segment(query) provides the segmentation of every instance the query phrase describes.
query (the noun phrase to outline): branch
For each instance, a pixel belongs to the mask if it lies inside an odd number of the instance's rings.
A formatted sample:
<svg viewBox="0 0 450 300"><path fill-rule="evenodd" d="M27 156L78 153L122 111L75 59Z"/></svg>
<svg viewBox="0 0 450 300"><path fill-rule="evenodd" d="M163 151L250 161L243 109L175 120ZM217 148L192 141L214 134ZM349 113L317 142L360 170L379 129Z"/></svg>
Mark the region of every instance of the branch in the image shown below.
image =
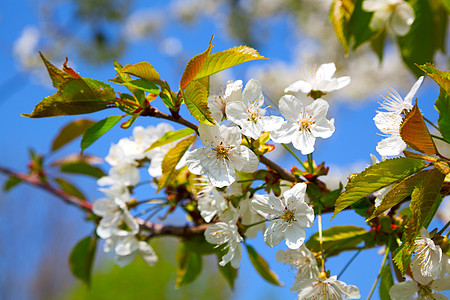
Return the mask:
<svg viewBox="0 0 450 300"><path fill-rule="evenodd" d="M166 114L160 111L154 107L150 106L144 109L146 110L140 116L149 116L169 120L176 123L183 125L190 128L194 130L198 133L198 126L188 121L180 116L176 117ZM260 157L260 162L264 164L271 169L275 171L284 179L295 183L295 177L280 166L279 165L263 156Z"/></svg>
<svg viewBox="0 0 450 300"><path fill-rule="evenodd" d="M82 209L88 212L92 212L92 204L79 198L68 194L44 182L37 176L17 172L0 166L0 172L8 175L16 177L27 183L49 192L60 199L64 202ZM196 226L181 226L165 225L157 223L147 222L141 219L136 218L139 224L150 231L151 231L151 236L168 235L188 238L197 235L202 235L209 224L203 224Z"/></svg>

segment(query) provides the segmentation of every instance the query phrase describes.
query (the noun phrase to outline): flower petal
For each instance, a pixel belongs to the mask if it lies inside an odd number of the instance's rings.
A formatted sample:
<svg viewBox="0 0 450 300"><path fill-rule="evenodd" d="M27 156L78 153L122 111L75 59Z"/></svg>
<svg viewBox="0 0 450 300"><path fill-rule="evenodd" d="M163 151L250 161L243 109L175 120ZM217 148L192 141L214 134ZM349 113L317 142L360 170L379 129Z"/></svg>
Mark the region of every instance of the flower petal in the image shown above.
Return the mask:
<svg viewBox="0 0 450 300"><path fill-rule="evenodd" d="M229 158L231 162L231 167L239 171L250 173L254 172L257 170L259 163L258 159L254 152L247 147L242 145L235 148L231 149L229 153Z"/></svg>
<svg viewBox="0 0 450 300"><path fill-rule="evenodd" d="M293 222L285 229L284 234L286 241L286 245L291 249L298 249L303 244L306 237L306 233L304 228L300 226L297 222Z"/></svg>
<svg viewBox="0 0 450 300"><path fill-rule="evenodd" d="M298 92L300 91L304 93L308 93L310 92L312 88L311 84L305 81L301 80L300 80L293 83L284 89L285 94L286 93L291 92Z"/></svg>
<svg viewBox="0 0 450 300"><path fill-rule="evenodd" d="M301 130L296 133L295 133L293 138L292 141L293 146L297 149L300 150L303 155L311 154L314 150L314 146L316 138L309 131L305 130Z"/></svg>
<svg viewBox="0 0 450 300"><path fill-rule="evenodd" d="M270 220L281 217L284 207L283 203L279 198L275 196L265 194L267 195L255 195L251 203L252 208L259 214L265 218L265 219Z"/></svg>
<svg viewBox="0 0 450 300"><path fill-rule="evenodd" d="M279 244L284 238L284 233L283 233L286 229L287 225L286 224L283 220L273 220L269 225L264 234L264 238L265 242L268 246L273 247Z"/></svg>

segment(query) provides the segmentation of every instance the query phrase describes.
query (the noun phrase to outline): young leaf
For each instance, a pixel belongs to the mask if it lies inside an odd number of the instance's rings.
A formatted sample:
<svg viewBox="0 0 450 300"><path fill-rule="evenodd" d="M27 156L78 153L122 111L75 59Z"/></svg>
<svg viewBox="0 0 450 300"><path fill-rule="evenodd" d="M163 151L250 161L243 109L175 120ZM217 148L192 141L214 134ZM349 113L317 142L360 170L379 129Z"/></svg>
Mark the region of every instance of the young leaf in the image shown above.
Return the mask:
<svg viewBox="0 0 450 300"><path fill-rule="evenodd" d="M264 258L256 252L256 251L252 246L248 245L246 245L248 254L251 262L255 269L261 276L264 279L268 282L275 285L282 286L283 284L279 282L278 277L276 274L271 271L268 264Z"/></svg>
<svg viewBox="0 0 450 300"><path fill-rule="evenodd" d="M60 131L53 141L51 148L51 151L55 151L67 144L76 138L81 135L90 127L96 122L86 119L79 119L81 120L76 120L68 124L60 130Z"/></svg>
<svg viewBox="0 0 450 300"><path fill-rule="evenodd" d="M406 144L415 150L426 154L433 155L437 154L437 150L435 146L434 142L429 132L419 108L418 107L417 102L409 112L404 119L400 127L400 133L401 137Z"/></svg>
<svg viewBox="0 0 450 300"><path fill-rule="evenodd" d="M336 34L339 40L344 47L345 53L348 53L349 47L350 37L349 26L349 22L354 9L354 5L357 0L334 0L331 6L330 14L333 26Z"/></svg>
<svg viewBox="0 0 450 300"><path fill-rule="evenodd" d="M46 66L48 73L52 81L52 83L55 88L59 88L61 85L74 78L71 74L68 73L61 70L55 66L49 61L47 60L41 52L39 52L40 56L43 61L45 66Z"/></svg>
<svg viewBox="0 0 450 300"><path fill-rule="evenodd" d="M230 263L229 263L224 266L218 266L220 272L225 278L230 286L231 289L234 289L234 283L237 277L238 271L238 269L233 268ZM220 262L221 258L220 254L217 254L219 260Z"/></svg>
<svg viewBox="0 0 450 300"><path fill-rule="evenodd" d="M354 41L353 46L353 50L357 49L360 45L369 40L376 34L376 31L371 30L369 26L373 13L368 12L362 9L362 4L363 0L357 0L354 5L353 13L350 19L349 25L350 33Z"/></svg>
<svg viewBox="0 0 450 300"><path fill-rule="evenodd" d="M195 77L202 67L210 53L213 46L212 44L212 40L214 36L212 36L208 47L205 51L200 54L197 55L190 59L182 75L180 82L180 90L184 90L188 85Z"/></svg>
<svg viewBox="0 0 450 300"><path fill-rule="evenodd" d="M45 98L35 106L31 114L22 114L22 116L33 118L74 115L90 113L109 108L116 107L116 98L114 90L106 83L94 79L86 78L80 78L76 79L72 79L59 87L60 89L53 95Z"/></svg>
<svg viewBox="0 0 450 300"><path fill-rule="evenodd" d="M207 98L208 100L207 92L206 88L200 83L192 81L187 87L183 95L184 100L187 107L191 114L201 123L213 126L215 125L215 121L212 117L210 110L207 104Z"/></svg>
<svg viewBox="0 0 450 300"><path fill-rule="evenodd" d="M412 213L412 215L405 227L406 229L404 233L404 257L404 265L407 265L405 259L407 257L411 255L414 249L414 242L420 230L424 225L428 215L432 209L433 205L438 199L438 195L440 195L440 190L444 181L445 175L436 169L431 169L420 185L415 188L412 194L410 206Z"/></svg>
<svg viewBox="0 0 450 300"><path fill-rule="evenodd" d="M438 123L439 127L439 130L443 138L449 143L450 143L450 97L442 88L441 91L437 100L435 103L435 107L439 113Z"/></svg>
<svg viewBox="0 0 450 300"><path fill-rule="evenodd" d="M389 209L398 204L406 198L411 195L415 187L419 185L424 179L428 175L429 170L425 170L411 176L407 178L399 183L395 186L386 194L381 203L376 209L373 213L366 221L369 221L374 218L378 216Z"/></svg>
<svg viewBox="0 0 450 300"><path fill-rule="evenodd" d="M382 270L381 275L379 290L380 298L382 300L389 300L391 299L389 293L390 290L394 283L391 270L390 265L389 263L386 263Z"/></svg>
<svg viewBox="0 0 450 300"><path fill-rule="evenodd" d="M97 237L94 238L89 236L78 242L72 250L69 259L70 268L74 276L79 279L85 282L89 286L90 284L91 272L94 259L95 255L97 241Z"/></svg>
<svg viewBox="0 0 450 300"><path fill-rule="evenodd" d="M196 252L192 251L182 242L181 242L177 251L176 255L177 265L177 273L176 288L180 288L182 286L190 283L196 280L200 274L202 269L202 256Z"/></svg>
<svg viewBox="0 0 450 300"><path fill-rule="evenodd" d="M443 198L442 197L439 193L435 202L434 200L434 202L427 215L424 221L423 222L423 227L428 228L432 220L436 214L439 207L442 202Z"/></svg>
<svg viewBox="0 0 450 300"><path fill-rule="evenodd" d="M105 173L102 169L91 165L83 161L79 161L77 162L69 162L61 164L60 167L61 172L74 174L78 174L90 176L96 178L100 178L107 175Z"/></svg>
<svg viewBox="0 0 450 300"><path fill-rule="evenodd" d="M110 116L96 123L92 126L87 129L83 135L81 142L81 149L83 150L90 146L93 143L102 136L108 131L116 124L122 119L122 116Z"/></svg>
<svg viewBox="0 0 450 300"><path fill-rule="evenodd" d="M224 70L240 64L246 62L258 59L267 59L260 55L255 49L245 46L238 46L230 49L212 54L208 56L202 67L195 76L192 80L196 80L207 77Z"/></svg>
<svg viewBox="0 0 450 300"><path fill-rule="evenodd" d="M157 94L159 94L160 90L158 86L155 84L145 79L133 79L125 80L120 77L117 77L113 79L108 80L114 83L131 87L152 93Z"/></svg>
<svg viewBox="0 0 450 300"><path fill-rule="evenodd" d="M401 158L388 159L368 167L362 172L353 177L346 186L345 190L336 201L335 210L332 219L338 213L367 195L371 194L380 189L394 183L404 179L422 169L425 167L425 163L421 160L405 157L399 157Z"/></svg>
<svg viewBox="0 0 450 300"><path fill-rule="evenodd" d="M152 65L147 62L141 62L131 65L129 64L123 67L121 70L122 73L129 74L156 84L158 85L162 85L163 83L158 72L154 69Z"/></svg>
<svg viewBox="0 0 450 300"><path fill-rule="evenodd" d="M159 192L162 188L166 186L169 181L174 170L177 165L194 140L196 136L192 136L180 141L177 145L170 149L164 158L162 162L162 175L160 179L159 179L157 192Z"/></svg>
<svg viewBox="0 0 450 300"><path fill-rule="evenodd" d="M334 226L328 229L323 230L322 234L323 240L323 247L324 253L327 257L335 255L343 251L349 250L353 250L356 246L362 242L368 233L364 228L350 225L344 226ZM316 253L320 253L320 248L319 233L317 232L310 237L310 238L305 244L307 248Z"/></svg>
<svg viewBox="0 0 450 300"><path fill-rule="evenodd" d="M156 141L147 149L144 151L146 152L158 147L165 145L180 139L189 135L190 135L195 132L193 129L189 128L184 128L176 131L166 132L160 139Z"/></svg>
<svg viewBox="0 0 450 300"><path fill-rule="evenodd" d="M427 63L422 65L418 65L418 67L433 79L447 94L448 95L450 95L450 72L446 71L441 71L437 69L430 63Z"/></svg>
<svg viewBox="0 0 450 300"><path fill-rule="evenodd" d="M74 196L78 198L86 201L86 198L82 192L75 186L73 184L62 178L55 178L54 180L63 191L68 194Z"/></svg>
<svg viewBox="0 0 450 300"><path fill-rule="evenodd" d="M22 182L23 181L19 178L15 176L10 176L6 182L5 183L3 189L5 192L10 190L14 187L18 185L18 184Z"/></svg>
<svg viewBox="0 0 450 300"><path fill-rule="evenodd" d="M372 50L373 50L378 57L378 58L381 64L383 57L385 40L386 36L386 30L381 30L383 31L379 31L370 41Z"/></svg>

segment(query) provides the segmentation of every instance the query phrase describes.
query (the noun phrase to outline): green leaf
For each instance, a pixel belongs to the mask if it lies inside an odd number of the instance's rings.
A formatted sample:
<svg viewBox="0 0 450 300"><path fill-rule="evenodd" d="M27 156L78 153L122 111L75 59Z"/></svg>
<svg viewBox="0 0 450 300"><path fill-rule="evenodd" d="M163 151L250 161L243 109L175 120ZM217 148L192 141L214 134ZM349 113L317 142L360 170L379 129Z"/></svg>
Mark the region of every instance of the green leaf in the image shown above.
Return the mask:
<svg viewBox="0 0 450 300"><path fill-rule="evenodd" d="M435 103L435 106L438 112L439 112L439 116L438 120L439 130L443 138L449 143L450 143L450 96L445 92L441 88L441 91L437 100Z"/></svg>
<svg viewBox="0 0 450 300"><path fill-rule="evenodd" d="M390 290L394 283L391 270L390 265L389 263L386 263L382 270L381 275L379 290L380 298L382 300L389 300L391 299L389 293Z"/></svg>
<svg viewBox="0 0 450 300"><path fill-rule="evenodd" d="M234 289L234 284L237 277L238 271L238 269L233 268L230 263L229 263L224 266L218 266L220 272L225 278L230 286L231 289ZM221 260L221 256L218 254L219 261Z"/></svg>
<svg viewBox="0 0 450 300"><path fill-rule="evenodd" d="M373 14L362 9L362 4L363 0L357 0L354 5L354 9L352 15L350 19L349 27L351 31L351 35L353 36L353 50L357 49L360 45L369 40L374 36L377 32L370 29L369 25Z"/></svg>
<svg viewBox="0 0 450 300"><path fill-rule="evenodd" d="M403 141L409 146L415 150L419 152L431 155L438 154L433 140L431 136L425 123L424 119L416 102L414 106L408 113L403 120L400 129L400 135Z"/></svg>
<svg viewBox="0 0 450 300"><path fill-rule="evenodd" d="M180 141L177 145L170 149L164 158L162 162L162 175L160 179L159 178L157 193L164 187L165 187L171 178L171 176L176 166L179 162L194 140L196 136L192 136Z"/></svg>
<svg viewBox="0 0 450 300"><path fill-rule="evenodd" d="M381 30L383 31L379 31L370 41L372 49L377 55L380 62L380 64L383 58L384 48L384 47L386 35L386 30Z"/></svg>
<svg viewBox="0 0 450 300"><path fill-rule="evenodd" d="M429 0L413 0L408 3L414 8L415 18L414 22L411 26L409 31L406 35L397 37L397 41L400 48L400 52L403 60L407 66L415 75L420 76L423 74L416 64L422 64L434 61L433 60L434 54L437 49L435 38L435 32L433 20L433 13Z"/></svg>
<svg viewBox="0 0 450 300"><path fill-rule="evenodd" d="M210 110L207 104L207 98L208 100L207 92L206 88L200 83L193 80L187 87L185 92L183 96L186 106L192 115L201 123L213 126L215 125L215 121L212 117Z"/></svg>
<svg viewBox="0 0 450 300"><path fill-rule="evenodd" d="M190 135L195 132L193 129L189 128L185 128L175 131L166 132L161 138L156 141L147 149L144 151L146 152L158 147L160 147L180 139L189 135Z"/></svg>
<svg viewBox="0 0 450 300"><path fill-rule="evenodd" d="M418 65L418 67L422 70L428 75L449 95L450 95L450 72L446 71L441 71L437 69L430 63L426 63L422 65Z"/></svg>
<svg viewBox="0 0 450 300"><path fill-rule="evenodd" d="M73 196L86 201L86 198L82 192L75 186L73 184L62 178L54 178L55 181L61 189L62 190L66 193Z"/></svg>
<svg viewBox="0 0 450 300"><path fill-rule="evenodd" d="M163 83L158 72L154 69L152 65L147 62L141 62L131 65L129 64L123 67L121 70L122 73L129 74L135 76L139 78L144 79L151 83L154 83L158 85L162 85Z"/></svg>
<svg viewBox="0 0 450 300"><path fill-rule="evenodd" d="M208 48L203 52L202 53L197 55L190 59L182 75L180 82L180 90L184 90L188 85L196 76L201 69L209 55L213 46L212 43L213 35L210 40Z"/></svg>
<svg viewBox="0 0 450 300"><path fill-rule="evenodd" d="M427 170L427 175L420 185L416 186L412 194L410 206L412 214L405 227L402 248L402 253L401 255L403 263L402 265L398 265L400 270L405 271L401 267L408 266L411 255L414 250L415 243L414 242L420 230L425 224L428 214L432 211L435 201L439 201L438 195L440 195L440 190L444 181L445 175L436 169Z"/></svg>
<svg viewBox="0 0 450 300"><path fill-rule="evenodd" d="M18 185L18 184L22 182L23 181L19 178L15 176L10 176L6 182L5 183L3 187L3 189L5 192L10 190L14 187Z"/></svg>
<svg viewBox="0 0 450 300"><path fill-rule="evenodd" d="M113 79L108 80L110 81L117 84L128 86L145 91L156 94L157 94L161 93L159 87L155 84L147 80L143 79L131 79L125 80L120 77L117 77Z"/></svg>
<svg viewBox="0 0 450 300"><path fill-rule="evenodd" d="M52 83L55 88L59 88L61 85L75 78L71 74L67 73L56 67L49 61L47 60L41 52L39 52L40 56L43 61L45 66L46 66L48 73L52 81Z"/></svg>
<svg viewBox="0 0 450 300"><path fill-rule="evenodd" d="M269 266L265 259L255 251L255 250L252 246L248 245L246 245L248 254L251 262L255 269L261 276L264 279L268 282L275 285L282 286L278 279L278 276L270 270Z"/></svg>
<svg viewBox="0 0 450 300"><path fill-rule="evenodd" d="M95 122L91 120L85 119L75 120L75 121L71 122L61 129L60 131L53 141L51 148L51 151L55 151L67 144L85 132L87 128L91 127Z"/></svg>
<svg viewBox="0 0 450 300"><path fill-rule="evenodd" d="M116 124L122 119L122 116L110 116L96 123L92 126L87 129L83 135L81 142L81 149L83 150L90 146L93 143L102 136L108 131Z"/></svg>
<svg viewBox="0 0 450 300"><path fill-rule="evenodd" d="M101 168L95 167L85 162L79 161L81 162L71 162L63 164L60 167L61 172L75 174L80 174L90 176L96 178L100 178L107 175L105 173Z"/></svg>
<svg viewBox="0 0 450 300"><path fill-rule="evenodd" d="M405 157L399 157L401 158L388 159L368 167L362 172L356 175L350 180L345 189L336 202L334 214L333 213L332 219L338 213L362 198L367 196L384 187L404 179L425 167L425 163L421 160Z"/></svg>
<svg viewBox="0 0 450 300"><path fill-rule="evenodd" d="M90 284L91 272L94 259L95 255L97 241L97 237L92 237L88 236L78 242L72 250L69 259L70 268L74 276L79 279L85 282L89 286Z"/></svg>
<svg viewBox="0 0 450 300"><path fill-rule="evenodd" d="M33 118L74 115L81 114L85 114L94 112L109 108L116 107L116 98L114 90L106 83L94 79L86 78L75 78L61 85L56 94L45 98L35 106L31 114L22 114L22 116Z"/></svg>
<svg viewBox="0 0 450 300"><path fill-rule="evenodd" d="M390 190L385 196L380 204L373 213L366 221L369 221L374 218L378 216L389 209L398 204L411 195L415 187L420 184L428 173L428 170L424 170L407 178L399 183Z"/></svg>
<svg viewBox="0 0 450 300"><path fill-rule="evenodd" d="M192 80L196 80L207 77L224 70L240 64L246 62L258 59L267 59L260 55L255 49L245 46L238 46L227 50L209 55L198 72Z"/></svg>
<svg viewBox="0 0 450 300"><path fill-rule="evenodd" d="M180 288L182 286L190 283L196 280L199 276L201 272L202 268L202 256L196 252L192 251L186 246L184 242L180 242L180 244L176 254L177 266L177 273L176 288Z"/></svg>
<svg viewBox="0 0 450 300"><path fill-rule="evenodd" d="M334 256L343 251L350 250L354 250L356 246L362 242L368 233L364 228L350 225L344 226L334 226L328 229L323 230L322 234L323 240L323 250L326 257ZM310 238L305 244L307 248L316 253L320 253L321 252L320 248L319 233L317 232L310 237Z"/></svg>
<svg viewBox="0 0 450 300"><path fill-rule="evenodd" d="M349 24L351 16L353 12L356 0L334 0L331 6L330 15L335 32L339 40L343 46L346 54L348 53L349 47L350 37Z"/></svg>
<svg viewBox="0 0 450 300"><path fill-rule="evenodd" d="M441 204L443 199L441 195L439 193L435 202L434 200L434 202L427 215L427 216L423 222L423 227L428 228L428 227L436 214L440 205Z"/></svg>

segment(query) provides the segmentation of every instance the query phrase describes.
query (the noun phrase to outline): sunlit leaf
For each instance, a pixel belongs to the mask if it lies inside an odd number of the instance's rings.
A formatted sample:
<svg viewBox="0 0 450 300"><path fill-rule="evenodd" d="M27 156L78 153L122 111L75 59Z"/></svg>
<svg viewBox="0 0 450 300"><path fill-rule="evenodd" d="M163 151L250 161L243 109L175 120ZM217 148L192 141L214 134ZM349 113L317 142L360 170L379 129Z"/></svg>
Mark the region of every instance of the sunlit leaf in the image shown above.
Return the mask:
<svg viewBox="0 0 450 300"><path fill-rule="evenodd" d="M439 95L439 97L435 103L435 106L439 113L438 126L439 124L439 130L443 138L449 143L450 143L450 96L445 92L441 88L441 91Z"/></svg>
<svg viewBox="0 0 450 300"><path fill-rule="evenodd" d="M330 15L335 32L339 40L343 46L346 53L348 53L350 40L349 23L352 14L354 9L354 5L357 0L334 0L331 6Z"/></svg>
<svg viewBox="0 0 450 300"><path fill-rule="evenodd" d="M209 125L214 126L215 122L212 117L211 112L207 104L207 98L208 100L207 92L206 88L200 83L192 81L187 87L183 95L186 106L192 115L201 123Z"/></svg>
<svg viewBox="0 0 450 300"><path fill-rule="evenodd" d="M367 220L368 221L381 214L396 205L402 202L403 200L411 195L415 187L419 185L424 179L427 175L429 171L425 170L411 176L407 178L396 185L386 194L381 203Z"/></svg>
<svg viewBox="0 0 450 300"><path fill-rule="evenodd" d="M374 37L377 32L372 30L369 26L373 13L368 12L362 9L362 4L363 0L357 0L354 5L353 13L350 19L349 28L351 32L351 36L353 37L353 50L357 49L361 45L367 41Z"/></svg>
<svg viewBox="0 0 450 300"><path fill-rule="evenodd" d="M159 94L160 90L158 86L155 84L147 80L143 79L135 79L123 80L122 78L118 77L117 78L108 80L110 81L117 84L128 86L145 91L156 94Z"/></svg>
<svg viewBox="0 0 450 300"><path fill-rule="evenodd" d="M5 192L10 190L14 187L21 183L22 181L21 179L15 176L10 176L6 182L5 183L3 187L3 191L5 191Z"/></svg>
<svg viewBox="0 0 450 300"><path fill-rule="evenodd" d="M187 87L189 83L193 80L201 69L207 58L210 54L211 50L213 46L212 44L212 40L214 36L212 36L208 47L205 51L200 54L197 55L190 59L182 75L180 82L180 89L183 90Z"/></svg>
<svg viewBox="0 0 450 300"><path fill-rule="evenodd" d="M323 250L326 257L329 257L337 254L343 251L355 249L356 246L362 242L363 242L368 233L365 228L349 225L343 226L334 226L328 229L323 230L322 234L323 240ZM319 237L319 233L317 232L310 237L310 238L305 244L307 248L313 252L317 253L321 252Z"/></svg>
<svg viewBox="0 0 450 300"><path fill-rule="evenodd" d="M391 270L390 265L389 263L386 263L382 270L381 275L379 290L380 298L382 300L389 300L391 299L389 293L390 290L394 283Z"/></svg>
<svg viewBox="0 0 450 300"><path fill-rule="evenodd" d="M110 116L96 123L92 126L87 129L83 135L83 137L81 141L81 149L83 150L90 146L93 143L102 136L108 131L116 124L122 119L122 116Z"/></svg>
<svg viewBox="0 0 450 300"><path fill-rule="evenodd" d="M276 274L271 271L268 264L264 258L259 254L256 251L252 246L248 245L246 245L247 250L249 257L250 260L255 269L261 276L264 279L268 282L275 285L282 286L282 283L279 282L278 277Z"/></svg>
<svg viewBox="0 0 450 300"><path fill-rule="evenodd" d="M78 79L73 79L61 85L57 93L44 99L36 105L31 114L22 114L22 116L33 118L74 115L81 114L85 114L94 112L109 108L116 107L116 98L114 90L106 83L94 79L86 78L80 78Z"/></svg>
<svg viewBox="0 0 450 300"><path fill-rule="evenodd" d="M229 263L224 266L218 266L220 273L224 276L228 283L231 289L235 288L234 287L234 284L237 277L238 271L238 269L233 268L230 263ZM219 255L218 254L219 261L221 260L221 256Z"/></svg>
<svg viewBox="0 0 450 300"><path fill-rule="evenodd" d="M336 202L334 214L333 214L332 218L338 213L350 205L384 187L404 179L425 167L425 163L421 160L405 157L399 157L401 158L388 159L368 167L362 172L356 175L350 180L345 189Z"/></svg>
<svg viewBox="0 0 450 300"><path fill-rule="evenodd" d="M418 107L417 102L412 109L408 113L404 119L400 127L400 134L403 141L409 146L415 150L427 154L431 155L438 154L433 140L429 132L419 108Z"/></svg>
<svg viewBox="0 0 450 300"><path fill-rule="evenodd" d="M175 168L179 162L194 140L196 136L192 136L180 141L177 145L170 149L164 158L162 164L162 175L160 179L159 179L157 192L158 192L167 185Z"/></svg>
<svg viewBox="0 0 450 300"><path fill-rule="evenodd" d="M426 63L422 65L418 65L418 67L422 70L428 75L449 95L450 95L450 72L446 71L441 71L434 67L432 63Z"/></svg>
<svg viewBox="0 0 450 300"><path fill-rule="evenodd" d="M51 151L55 151L62 147L76 138L80 136L85 132L87 128L91 127L95 122L91 120L85 119L75 120L75 121L71 122L61 129L60 131L53 141L51 148Z"/></svg>
<svg viewBox="0 0 450 300"><path fill-rule="evenodd" d="M47 69L49 75L52 81L52 83L55 88L59 88L61 85L74 78L72 75L60 69L55 66L49 61L47 60L41 52L39 52L40 56L44 63Z"/></svg>
<svg viewBox="0 0 450 300"><path fill-rule="evenodd" d="M89 286L90 284L91 272L95 255L97 241L97 237L93 238L89 236L78 242L72 250L69 259L70 268L74 276L84 282Z"/></svg>
<svg viewBox="0 0 450 300"><path fill-rule="evenodd" d="M147 62L141 62L134 64L130 65L130 64L124 66L121 70L122 74L123 73L129 74L148 81L155 84L162 85L163 83L158 72L154 69L152 65Z"/></svg>
<svg viewBox="0 0 450 300"><path fill-rule="evenodd" d="M144 151L149 151L153 149L170 143L175 141L192 134L196 131L190 128L184 128L179 130L175 131L166 132L161 138L156 141L147 149Z"/></svg>
<svg viewBox="0 0 450 300"><path fill-rule="evenodd" d="M195 76L192 80L196 80L207 77L224 70L240 64L246 62L258 59L267 59L260 55L255 49L245 46L238 46L230 49L212 54L208 56L202 67Z"/></svg>
<svg viewBox="0 0 450 300"><path fill-rule="evenodd" d="M84 195L78 188L68 181L62 178L55 178L54 180L63 191L68 194L83 200L86 200L86 197Z"/></svg>

